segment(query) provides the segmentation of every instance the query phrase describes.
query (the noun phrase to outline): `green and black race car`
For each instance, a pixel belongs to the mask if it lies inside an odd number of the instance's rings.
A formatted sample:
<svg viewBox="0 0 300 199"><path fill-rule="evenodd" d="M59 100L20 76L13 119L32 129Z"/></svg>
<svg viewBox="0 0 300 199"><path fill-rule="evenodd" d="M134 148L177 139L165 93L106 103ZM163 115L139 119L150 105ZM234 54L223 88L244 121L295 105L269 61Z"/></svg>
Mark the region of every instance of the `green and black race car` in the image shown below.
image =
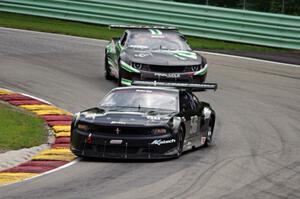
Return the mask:
<svg viewBox="0 0 300 199"><path fill-rule="evenodd" d="M112 25L109 27L122 28L126 29L121 38L113 38L107 46L105 50L105 65L106 79L118 79L119 85L130 85L133 80L143 80L150 81L171 82L194 83L200 83L204 82L207 74L207 67L208 67L206 59L191 49L187 43L185 38L182 34L178 32L176 28L171 27L153 26L138 26L116 25Z"/></svg>

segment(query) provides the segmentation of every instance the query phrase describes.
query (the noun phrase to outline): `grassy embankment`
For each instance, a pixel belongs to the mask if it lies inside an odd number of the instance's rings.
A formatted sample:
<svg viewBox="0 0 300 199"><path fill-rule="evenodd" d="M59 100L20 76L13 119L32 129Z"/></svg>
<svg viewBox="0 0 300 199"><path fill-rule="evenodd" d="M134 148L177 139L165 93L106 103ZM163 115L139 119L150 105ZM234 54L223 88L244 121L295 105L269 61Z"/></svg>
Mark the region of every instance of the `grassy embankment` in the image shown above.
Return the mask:
<svg viewBox="0 0 300 199"><path fill-rule="evenodd" d="M41 17L32 16L9 13L4 12L0 12L0 26L12 28L32 30L46 32L63 34L84 37L109 40L113 37L120 36L124 30L117 29L113 29L109 30L108 27L98 25L75 22ZM193 49L220 50L228 50L232 51L236 50L238 51L259 52L282 51L288 51L283 49L273 48L251 45L220 41L216 40L206 39L194 37L187 37L188 41Z"/></svg>
<svg viewBox="0 0 300 199"><path fill-rule="evenodd" d="M14 149L18 149L30 147L39 145L46 142L47 136L45 125L43 120L35 116L30 113L6 104L0 103L0 151L5 151Z"/></svg>

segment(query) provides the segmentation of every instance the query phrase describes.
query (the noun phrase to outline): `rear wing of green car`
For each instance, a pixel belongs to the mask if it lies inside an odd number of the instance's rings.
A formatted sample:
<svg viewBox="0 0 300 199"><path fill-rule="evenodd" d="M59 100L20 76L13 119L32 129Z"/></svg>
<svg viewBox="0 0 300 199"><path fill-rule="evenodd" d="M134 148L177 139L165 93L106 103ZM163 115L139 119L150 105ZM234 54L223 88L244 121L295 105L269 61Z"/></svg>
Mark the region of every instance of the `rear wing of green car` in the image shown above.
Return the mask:
<svg viewBox="0 0 300 199"><path fill-rule="evenodd" d="M116 28L133 29L152 29L169 30L177 30L177 28L172 26L167 26L151 25L125 25L119 24L121 25L114 24L112 25L110 25L109 28Z"/></svg>

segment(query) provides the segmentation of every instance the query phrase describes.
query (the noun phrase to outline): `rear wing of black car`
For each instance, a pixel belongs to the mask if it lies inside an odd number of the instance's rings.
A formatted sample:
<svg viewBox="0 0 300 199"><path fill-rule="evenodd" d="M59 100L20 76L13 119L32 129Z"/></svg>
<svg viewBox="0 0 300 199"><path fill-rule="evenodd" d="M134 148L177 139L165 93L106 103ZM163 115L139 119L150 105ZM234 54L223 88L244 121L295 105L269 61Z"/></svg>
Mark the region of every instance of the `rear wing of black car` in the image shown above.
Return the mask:
<svg viewBox="0 0 300 199"><path fill-rule="evenodd" d="M212 90L216 91L218 87L217 83L203 83L199 84L189 83L175 83L169 82L145 81L134 81L130 84L133 86L144 86L163 87L171 87L179 89L184 89L189 90L193 92L200 91L208 90Z"/></svg>
<svg viewBox="0 0 300 199"><path fill-rule="evenodd" d="M169 30L177 30L177 28L172 26L162 26L156 25L158 26L154 25L122 25L112 24L114 25L110 25L109 28L116 28L133 29L152 29Z"/></svg>

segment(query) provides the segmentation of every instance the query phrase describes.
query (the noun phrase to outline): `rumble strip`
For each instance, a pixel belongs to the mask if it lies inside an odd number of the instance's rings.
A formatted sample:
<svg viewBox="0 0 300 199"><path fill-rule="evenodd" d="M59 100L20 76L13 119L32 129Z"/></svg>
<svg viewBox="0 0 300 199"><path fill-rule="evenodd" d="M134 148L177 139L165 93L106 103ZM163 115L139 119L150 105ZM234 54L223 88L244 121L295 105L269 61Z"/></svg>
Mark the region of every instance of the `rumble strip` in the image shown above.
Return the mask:
<svg viewBox="0 0 300 199"><path fill-rule="evenodd" d="M35 156L29 161L8 169L0 171L0 186L15 183L20 181L38 176L42 174L58 168L71 162L76 158L69 149L70 141L70 126L72 119L72 114L53 105L40 99L35 98L27 95L6 90L0 88L0 100L5 101L13 105L30 111L42 118L53 131L55 135L55 142L52 144L50 149L46 149Z"/></svg>

